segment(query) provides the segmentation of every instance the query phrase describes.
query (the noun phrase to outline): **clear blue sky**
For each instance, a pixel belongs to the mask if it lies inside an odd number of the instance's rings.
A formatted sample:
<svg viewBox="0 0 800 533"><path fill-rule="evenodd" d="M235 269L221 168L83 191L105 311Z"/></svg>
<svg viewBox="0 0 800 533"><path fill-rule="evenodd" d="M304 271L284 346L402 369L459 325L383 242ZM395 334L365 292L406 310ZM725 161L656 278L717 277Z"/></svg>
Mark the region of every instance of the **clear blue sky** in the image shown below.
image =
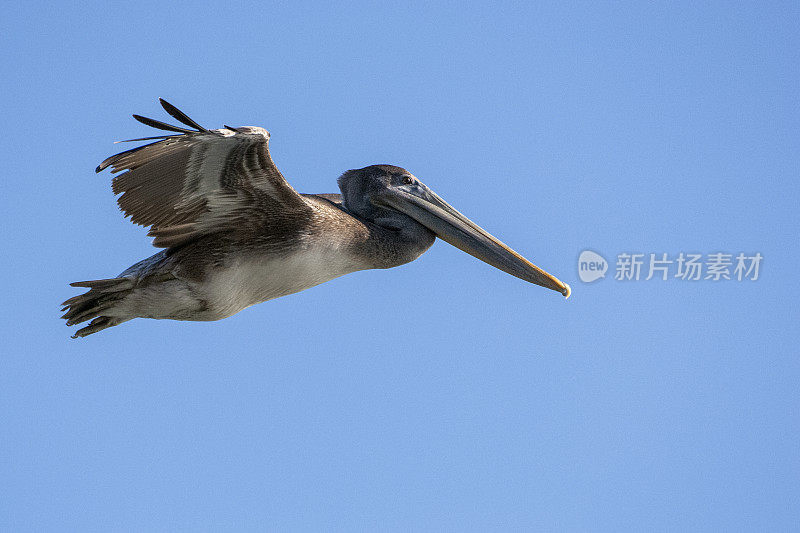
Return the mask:
<svg viewBox="0 0 800 533"><path fill-rule="evenodd" d="M6 5L0 27L4 191L0 198L5 238L0 375L0 529L12 531L205 530L796 530L800 525L800 441L798 267L800 12L795 2L742 5L687 3L645 8L644 3L488 4L478 7L432 2L382 4L104 2ZM272 155L290 182L301 192L337 192L335 179L343 170L384 162L406 167L471 219L574 287L571 300L513 278L440 241L417 261L394 270L360 272L212 323L137 320L74 342L59 317L59 302L77 293L70 281L109 277L154 252L142 228L131 225L117 210L107 174L94 175L95 165L120 148L111 141L151 134L129 114L163 117L156 98L165 97L205 126L260 125L272 131ZM716 253L760 253L764 257L758 281L615 281L614 264L619 253ZM606 278L587 285L578 280L577 257L584 248L599 252L612 264Z"/></svg>

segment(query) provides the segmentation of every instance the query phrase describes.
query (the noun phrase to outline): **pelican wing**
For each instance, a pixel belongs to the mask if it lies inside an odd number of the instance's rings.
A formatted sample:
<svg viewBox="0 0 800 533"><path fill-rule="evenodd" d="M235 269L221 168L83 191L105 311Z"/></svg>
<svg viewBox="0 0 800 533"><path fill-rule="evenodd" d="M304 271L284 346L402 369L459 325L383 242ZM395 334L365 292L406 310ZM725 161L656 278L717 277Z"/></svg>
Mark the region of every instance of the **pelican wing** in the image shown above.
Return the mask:
<svg viewBox="0 0 800 533"><path fill-rule="evenodd" d="M156 120L134 115L137 120L147 125L176 133L133 140L159 140L107 158L96 168L97 173L110 166L112 173L126 171L113 179L112 186L120 208L136 224L150 227L148 235L154 236L153 246L162 247L178 246L203 235L221 232L255 232L285 216L293 219L312 209L286 181L273 162L268 149L269 133L261 127L247 127L207 130L170 104L161 100L162 105L169 114L192 129L167 124Z"/></svg>

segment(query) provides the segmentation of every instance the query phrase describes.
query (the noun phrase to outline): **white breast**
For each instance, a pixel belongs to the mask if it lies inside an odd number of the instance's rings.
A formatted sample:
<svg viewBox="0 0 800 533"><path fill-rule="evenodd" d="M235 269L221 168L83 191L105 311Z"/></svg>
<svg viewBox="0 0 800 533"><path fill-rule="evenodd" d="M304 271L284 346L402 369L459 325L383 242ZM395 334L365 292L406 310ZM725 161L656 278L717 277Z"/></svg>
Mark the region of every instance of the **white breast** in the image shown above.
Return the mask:
<svg viewBox="0 0 800 533"><path fill-rule="evenodd" d="M219 318L226 317L254 304L301 291L348 273L366 268L338 248L310 248L281 257L241 258L233 261L224 268L213 273L204 285L194 289L204 294L204 298L214 314L220 314Z"/></svg>

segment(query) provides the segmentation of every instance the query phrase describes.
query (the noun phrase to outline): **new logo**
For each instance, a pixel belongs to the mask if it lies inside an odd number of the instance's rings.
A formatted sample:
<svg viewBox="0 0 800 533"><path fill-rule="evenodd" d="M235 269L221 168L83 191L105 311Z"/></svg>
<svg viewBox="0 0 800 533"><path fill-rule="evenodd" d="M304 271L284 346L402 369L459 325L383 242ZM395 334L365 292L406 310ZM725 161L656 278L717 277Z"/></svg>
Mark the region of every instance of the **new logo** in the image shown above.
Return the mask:
<svg viewBox="0 0 800 533"><path fill-rule="evenodd" d="M608 262L600 255L595 252L588 250L581 251L578 261L578 272L580 280L586 283L592 282L604 277L608 267Z"/></svg>

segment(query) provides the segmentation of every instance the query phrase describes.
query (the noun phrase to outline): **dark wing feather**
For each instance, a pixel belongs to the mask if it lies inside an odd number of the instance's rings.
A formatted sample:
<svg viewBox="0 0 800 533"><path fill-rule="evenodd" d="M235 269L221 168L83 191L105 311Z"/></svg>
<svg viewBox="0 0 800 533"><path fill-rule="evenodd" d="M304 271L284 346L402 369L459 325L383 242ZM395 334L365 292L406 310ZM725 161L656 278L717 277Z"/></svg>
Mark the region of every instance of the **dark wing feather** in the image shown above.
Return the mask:
<svg viewBox="0 0 800 533"><path fill-rule="evenodd" d="M157 135L159 136L154 136L123 140L119 141L115 141L115 144L125 142L135 142L148 140L163 139L167 139L165 138L180 136L178 135Z"/></svg>
<svg viewBox="0 0 800 533"><path fill-rule="evenodd" d="M136 120L148 126L158 129L180 133L194 133L194 131L188 129L175 126L153 119L135 114L131 116Z"/></svg>
<svg viewBox="0 0 800 533"><path fill-rule="evenodd" d="M168 102L163 99L159 98L159 100L163 108L174 118L182 123L202 132L209 131L198 124L184 113Z"/></svg>
<svg viewBox="0 0 800 533"><path fill-rule="evenodd" d="M121 209L135 223L150 227L149 235L155 237L153 244L160 247L178 246L203 235L220 232L263 231L265 225L280 223L281 217L296 220L312 209L302 197L288 184L272 161L268 148L269 132L259 127L192 131L174 127L149 118L139 122L170 131L184 131L182 135L168 136L162 140L129 150L108 158L98 166L97 171L110 167L113 173L127 171L113 178L112 187ZM202 128L171 105L168 112L186 124Z"/></svg>

